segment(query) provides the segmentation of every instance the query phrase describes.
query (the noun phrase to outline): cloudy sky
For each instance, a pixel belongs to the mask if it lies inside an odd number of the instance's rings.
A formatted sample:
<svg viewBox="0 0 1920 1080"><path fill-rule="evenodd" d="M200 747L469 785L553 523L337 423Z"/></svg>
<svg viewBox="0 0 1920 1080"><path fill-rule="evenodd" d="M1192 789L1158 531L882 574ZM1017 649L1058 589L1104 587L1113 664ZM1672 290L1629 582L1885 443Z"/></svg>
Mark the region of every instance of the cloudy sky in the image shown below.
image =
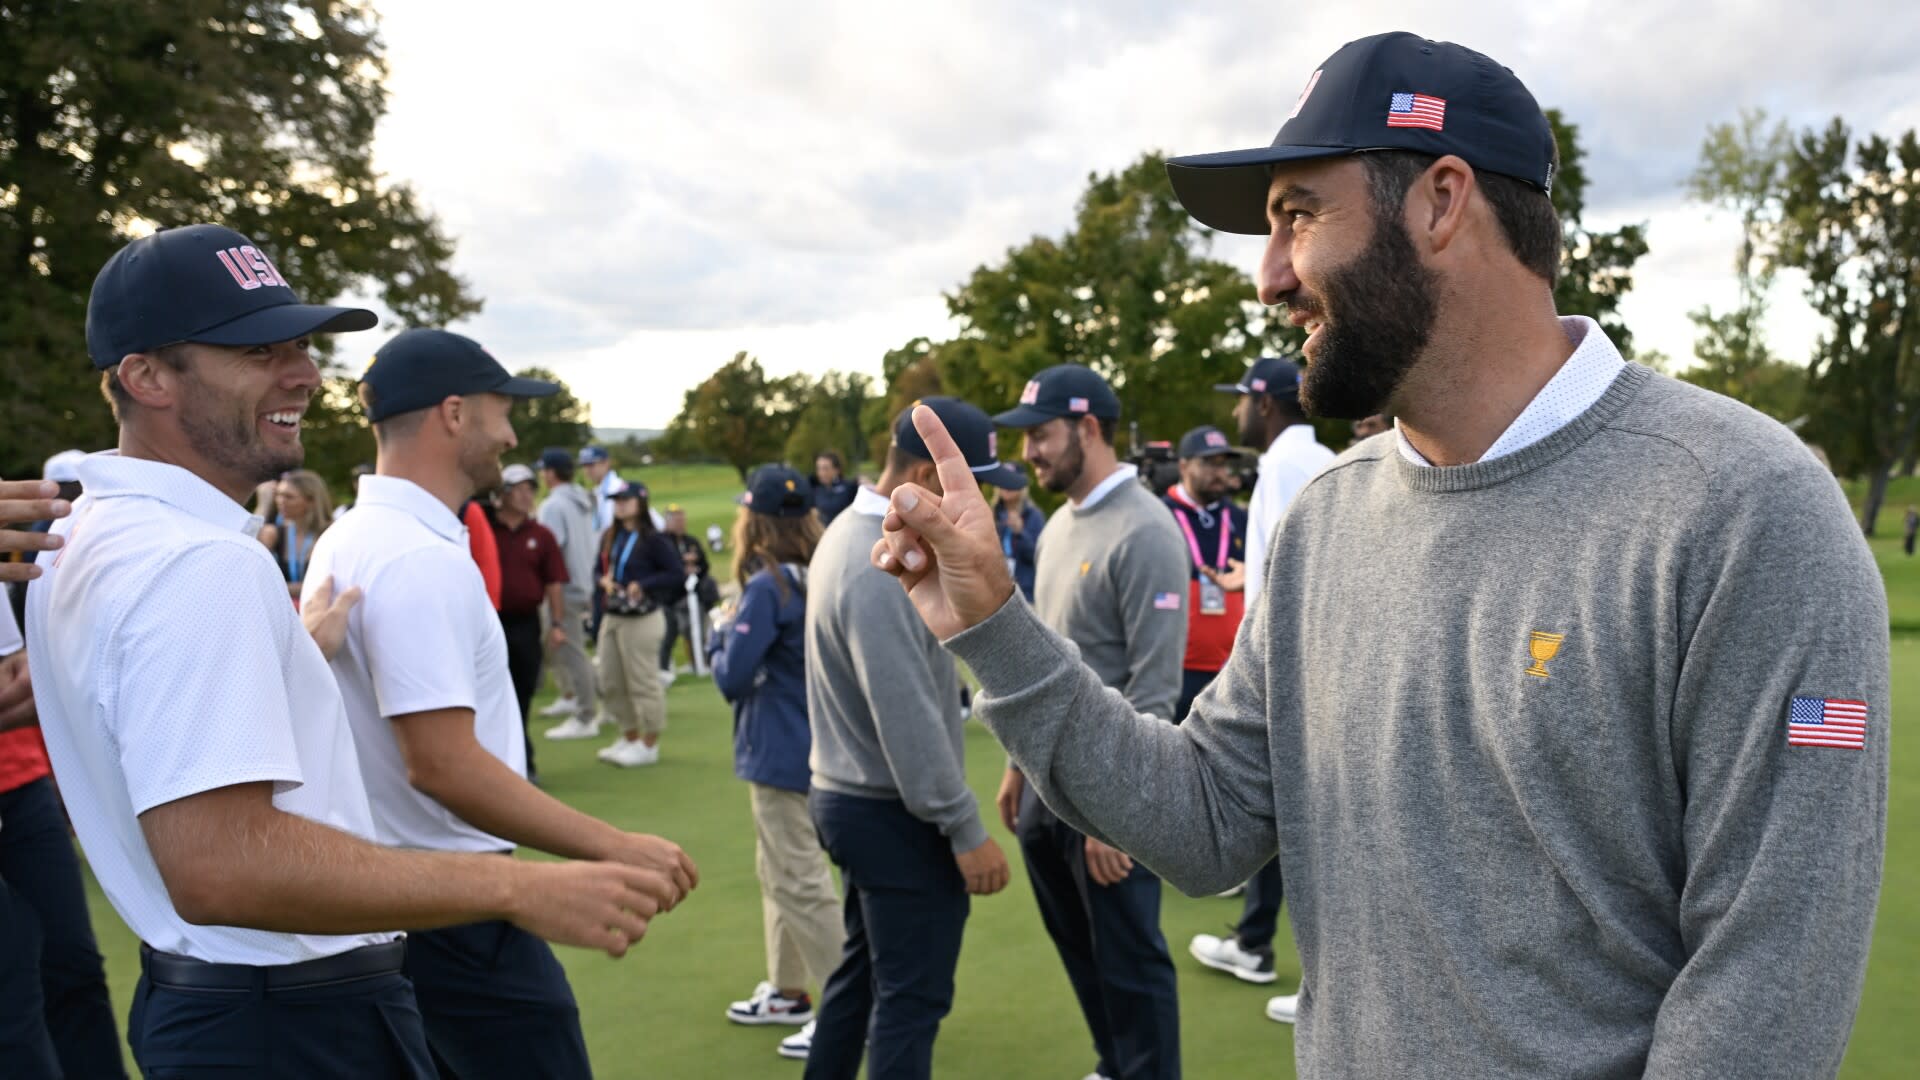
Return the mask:
<svg viewBox="0 0 1920 1080"><path fill-rule="evenodd" d="M1642 346L1690 356L1689 308L1731 300L1732 221L1686 202L1681 190L1707 126L1756 105L1801 127L1840 113L1860 131L1920 127L1920 23L1895 2L1806 5L1776 0L1675 5L1651 0L1327 5L1326 10L1253 3L890 3L709 0L699 5L551 0L501 16L424 0L376 0L389 52L391 101L376 149L380 168L415 187L460 242L455 266L487 301L484 314L463 326L511 365L554 368L590 403L598 426L663 427L689 388L742 348L776 371L877 370L881 353L915 336L951 333L941 293L1027 237L1064 231L1088 172L1121 168L1150 147L1176 154L1266 144L1317 63L1349 39L1394 28L1467 44L1509 65L1541 100L1579 124L1590 162L1589 225L1648 221L1651 247L1626 310ZM1783 278L1771 332L1787 356L1802 355L1819 328ZM1215 253L1251 271L1258 241L1221 237Z"/></svg>

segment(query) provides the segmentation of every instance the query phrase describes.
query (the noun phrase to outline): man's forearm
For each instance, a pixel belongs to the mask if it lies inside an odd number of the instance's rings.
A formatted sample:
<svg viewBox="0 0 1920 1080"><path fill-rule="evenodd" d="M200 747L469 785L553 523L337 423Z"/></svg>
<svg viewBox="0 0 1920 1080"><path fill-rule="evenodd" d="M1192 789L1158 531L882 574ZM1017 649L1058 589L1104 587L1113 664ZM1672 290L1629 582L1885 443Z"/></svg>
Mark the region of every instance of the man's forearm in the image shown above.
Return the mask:
<svg viewBox="0 0 1920 1080"><path fill-rule="evenodd" d="M546 585L546 598L551 617L552 626L564 627L564 586L558 582Z"/></svg>
<svg viewBox="0 0 1920 1080"><path fill-rule="evenodd" d="M611 857L624 832L571 807L535 787L475 742L458 754L437 762L430 772L416 772L415 787L444 805L467 824L518 845L567 858L600 860Z"/></svg>

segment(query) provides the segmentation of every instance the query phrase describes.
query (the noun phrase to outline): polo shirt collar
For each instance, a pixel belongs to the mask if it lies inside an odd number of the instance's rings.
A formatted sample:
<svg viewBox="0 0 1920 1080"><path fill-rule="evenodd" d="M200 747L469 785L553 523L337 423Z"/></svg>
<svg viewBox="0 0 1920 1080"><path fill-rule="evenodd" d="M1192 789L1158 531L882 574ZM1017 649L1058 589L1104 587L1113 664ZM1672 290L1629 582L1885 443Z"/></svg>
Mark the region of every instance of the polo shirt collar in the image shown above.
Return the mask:
<svg viewBox="0 0 1920 1080"><path fill-rule="evenodd" d="M884 517L890 508L890 500L874 489L863 485L857 492L850 507L853 512L876 517Z"/></svg>
<svg viewBox="0 0 1920 1080"><path fill-rule="evenodd" d="M1278 456L1298 445L1318 442L1315 429L1310 424L1295 424L1287 427L1280 433L1262 457Z"/></svg>
<svg viewBox="0 0 1920 1080"><path fill-rule="evenodd" d="M369 474L360 478L357 494L357 506L387 506L413 516L436 533L452 542L465 543L465 525L444 503L413 481L397 477Z"/></svg>
<svg viewBox="0 0 1920 1080"><path fill-rule="evenodd" d="M76 464L84 494L95 499L135 496L156 499L215 527L256 535L264 522L201 477L180 466L162 462L121 456L116 449L92 454Z"/></svg>

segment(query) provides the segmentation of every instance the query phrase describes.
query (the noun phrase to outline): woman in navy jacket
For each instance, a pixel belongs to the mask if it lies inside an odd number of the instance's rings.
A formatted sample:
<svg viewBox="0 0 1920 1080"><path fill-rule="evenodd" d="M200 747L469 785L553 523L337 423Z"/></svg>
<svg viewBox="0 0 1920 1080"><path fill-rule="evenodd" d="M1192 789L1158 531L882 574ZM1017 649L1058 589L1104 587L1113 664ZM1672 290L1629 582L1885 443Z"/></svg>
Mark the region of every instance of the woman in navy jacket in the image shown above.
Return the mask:
<svg viewBox="0 0 1920 1080"><path fill-rule="evenodd" d="M767 977L748 999L731 1004L727 1018L741 1024L799 1024L803 1031L781 1043L781 1055L803 1057L810 1042L813 1010L808 987L823 985L839 961L845 938L839 899L807 807L811 743L805 685L804 636L807 567L823 529L813 510L808 481L793 469L771 464L755 472L734 524L735 580L743 585L737 603L720 615L708 648L716 685L734 709L735 775L748 782L756 833L756 867L763 898Z"/></svg>

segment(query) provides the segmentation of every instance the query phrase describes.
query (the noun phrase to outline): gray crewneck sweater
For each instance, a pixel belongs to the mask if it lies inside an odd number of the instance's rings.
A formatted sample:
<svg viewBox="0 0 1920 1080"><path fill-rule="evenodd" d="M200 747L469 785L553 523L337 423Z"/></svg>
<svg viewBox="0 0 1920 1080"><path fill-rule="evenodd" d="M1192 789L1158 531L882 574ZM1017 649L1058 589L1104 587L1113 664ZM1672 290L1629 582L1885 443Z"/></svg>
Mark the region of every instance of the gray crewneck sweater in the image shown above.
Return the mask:
<svg viewBox="0 0 1920 1080"><path fill-rule="evenodd" d="M911 814L938 827L957 853L973 850L989 839L974 796L965 781L963 724L956 665L922 621L896 580L870 565L871 550L882 534L882 518L853 509L840 513L825 532L810 565L805 639L808 707L812 734L810 761L813 787L843 794L901 800Z"/></svg>
<svg viewBox="0 0 1920 1080"><path fill-rule="evenodd" d="M1076 644L1082 658L1107 686L1118 688L1135 710L1171 720L1180 696L1188 616L1189 557L1181 534L1162 502L1140 483L1128 480L1088 507L1064 506L1050 518L1037 543L1034 608L1047 625Z"/></svg>
<svg viewBox="0 0 1920 1080"><path fill-rule="evenodd" d="M978 711L1060 817L1119 846L1191 894L1239 883L1278 851L1304 974L1295 1051L1303 1077L1813 1077L1837 1072L1863 981L1884 850L1888 750L1889 632L1883 585L1836 482L1786 429L1741 405L1631 365L1592 408L1551 436L1506 457L1462 467L1423 469L1400 459L1389 432L1349 450L1304 490L1273 537L1263 598L1252 605L1230 661L1180 729L1136 715L1015 597L994 617L947 642L984 683ZM1789 744L1789 716L1828 698L1866 702L1864 750Z"/></svg>

